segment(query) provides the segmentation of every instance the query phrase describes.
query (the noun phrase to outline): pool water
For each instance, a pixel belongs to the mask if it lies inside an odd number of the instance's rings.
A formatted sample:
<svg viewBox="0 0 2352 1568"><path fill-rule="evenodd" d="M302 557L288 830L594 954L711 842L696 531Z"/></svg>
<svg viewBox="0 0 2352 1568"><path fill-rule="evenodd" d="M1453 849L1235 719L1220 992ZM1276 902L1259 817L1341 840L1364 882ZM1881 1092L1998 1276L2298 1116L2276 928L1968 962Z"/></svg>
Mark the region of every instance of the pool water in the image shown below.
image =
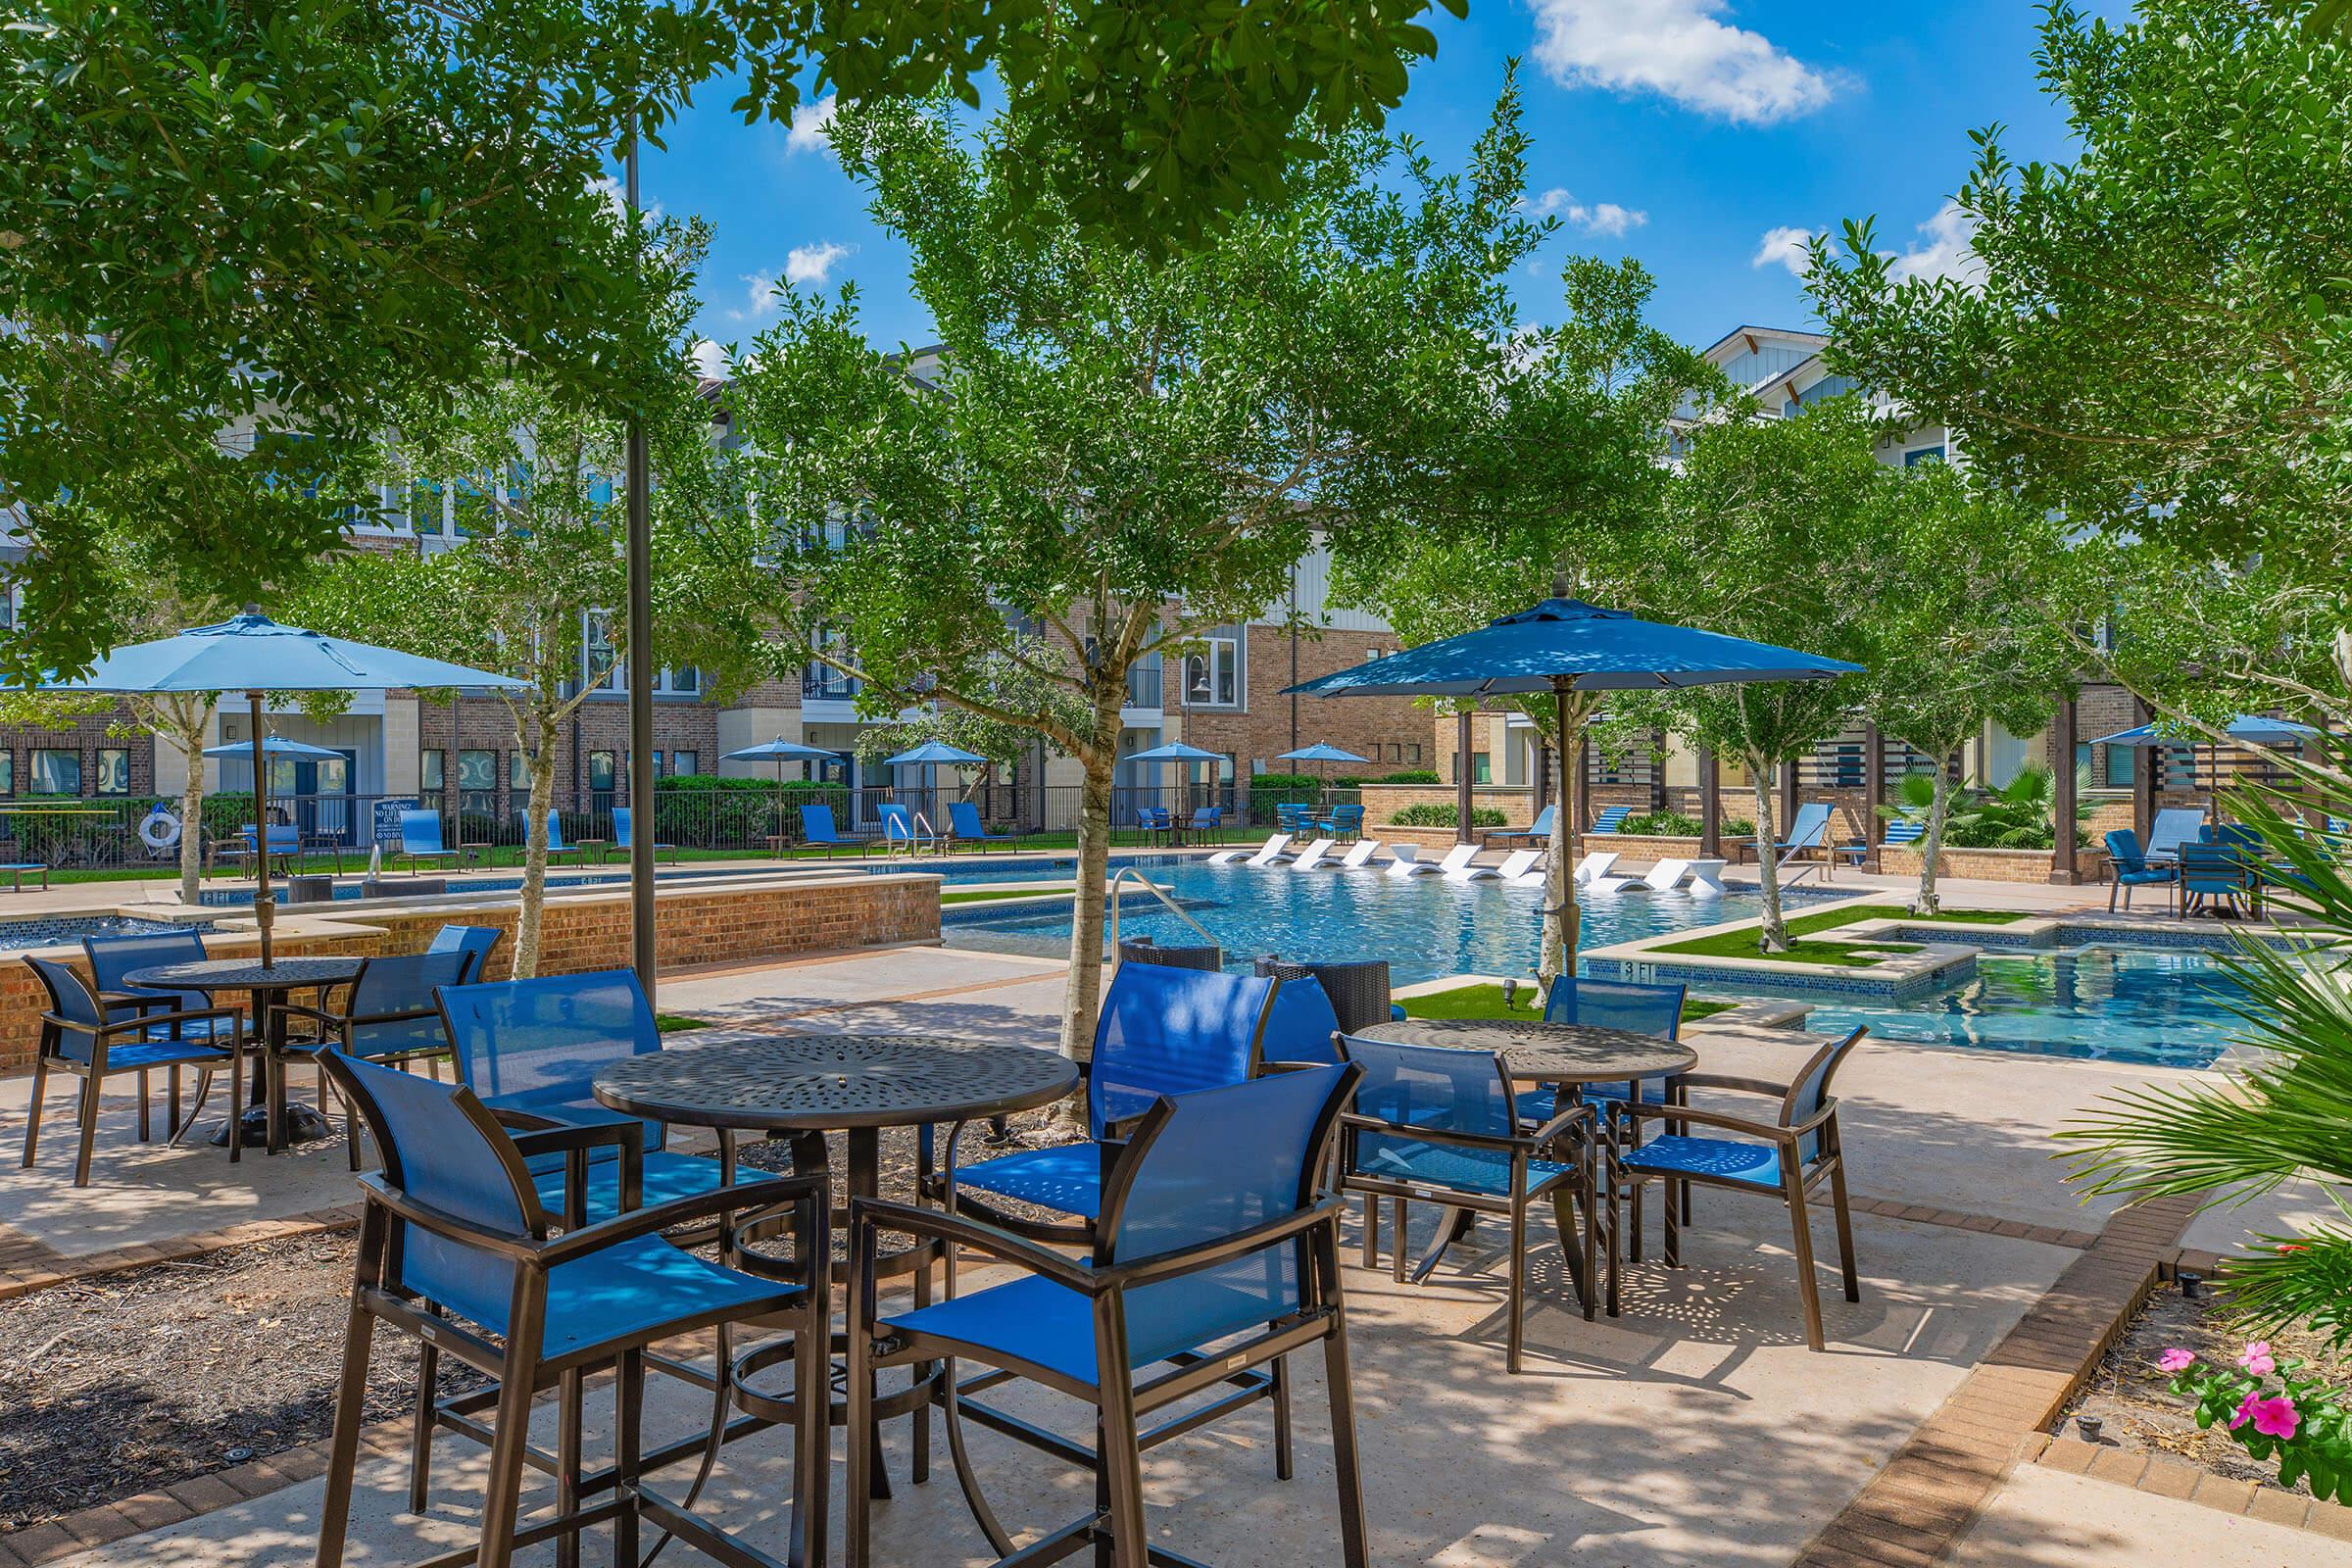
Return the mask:
<svg viewBox="0 0 2352 1568"><path fill-rule="evenodd" d="M1246 967L1262 954L1328 958L1387 957L1396 986L1457 974L1528 975L1537 967L1543 907L1541 888L1448 882L1435 875L1396 879L1376 872L1304 872L1177 860L1151 873L1225 950L1231 966ZM1757 896L1735 892L1717 896L1642 893L1594 900L1583 906L1581 947L1591 948L1757 915ZM1070 913L1065 902L1044 906L963 906L944 910L943 935L951 947L1060 956L1068 952ZM1122 900L1121 935L1147 935L1163 944L1197 944L1200 938L1155 900L1129 888Z"/></svg>
<svg viewBox="0 0 2352 1568"><path fill-rule="evenodd" d="M1814 1005L1806 1028L1834 1034L1866 1024L1875 1038L2159 1066L2201 1068L2211 1065L2247 1025L2231 1008L2244 993L2211 956L2193 952L2101 946L2049 955L1982 956L1974 979L1951 991L1901 1006L1827 1003Z"/></svg>
<svg viewBox="0 0 2352 1568"><path fill-rule="evenodd" d="M128 917L75 915L0 921L0 951L11 952L78 944L84 936L132 933L151 934L180 929L211 930L211 922L179 923L142 920Z"/></svg>

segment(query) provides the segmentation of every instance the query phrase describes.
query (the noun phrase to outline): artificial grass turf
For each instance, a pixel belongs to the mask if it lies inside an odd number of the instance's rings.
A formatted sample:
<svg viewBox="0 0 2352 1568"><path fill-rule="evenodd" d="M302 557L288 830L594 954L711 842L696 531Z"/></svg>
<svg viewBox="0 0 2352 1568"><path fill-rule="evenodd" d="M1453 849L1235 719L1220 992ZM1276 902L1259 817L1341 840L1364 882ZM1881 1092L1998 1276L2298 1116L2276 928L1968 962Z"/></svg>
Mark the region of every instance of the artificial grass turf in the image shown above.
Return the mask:
<svg viewBox="0 0 2352 1568"><path fill-rule="evenodd" d="M1015 899L1032 899L1053 897L1067 898L1072 896L1072 890L1066 889L966 889L942 891L941 900L942 906L982 903Z"/></svg>
<svg viewBox="0 0 2352 1568"><path fill-rule="evenodd" d="M1805 939L1812 933L1839 928L1872 919L1891 919L1923 924L1943 923L2005 924L2030 917L2027 911L1984 910L1945 910L1931 916L1914 915L1899 905L1865 905L1809 912L1788 918L1785 924L1790 940L1788 952L1766 954L1759 949L1755 924L1668 945L1650 951L1700 956L1750 958L1867 968L1881 960L1855 956L1857 952L1903 953L1920 951L1917 944L1876 941L1818 941Z"/></svg>
<svg viewBox="0 0 2352 1568"><path fill-rule="evenodd" d="M1523 986L1519 1006L1506 1009L1499 985L1476 984L1401 1000L1409 1017L1436 1019L1474 1019L1515 1017L1542 1017L1534 985ZM1686 999L1681 1015L1686 1022L1730 1009L1734 1003Z"/></svg>

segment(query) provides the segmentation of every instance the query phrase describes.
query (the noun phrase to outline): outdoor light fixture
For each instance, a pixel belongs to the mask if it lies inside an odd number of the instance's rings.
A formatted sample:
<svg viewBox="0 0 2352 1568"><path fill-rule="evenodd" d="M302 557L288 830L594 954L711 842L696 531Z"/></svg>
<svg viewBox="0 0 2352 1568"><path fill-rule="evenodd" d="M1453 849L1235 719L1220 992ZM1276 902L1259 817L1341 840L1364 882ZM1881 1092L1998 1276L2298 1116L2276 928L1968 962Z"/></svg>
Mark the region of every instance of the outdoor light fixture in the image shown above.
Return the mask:
<svg viewBox="0 0 2352 1568"><path fill-rule="evenodd" d="M2087 1414L2078 1416L2077 1423L2081 1436L2084 1441L2095 1445L2100 1442L2103 1429L2103 1420L2099 1416Z"/></svg>
<svg viewBox="0 0 2352 1568"><path fill-rule="evenodd" d="M2177 1276L2182 1298L2189 1299L2197 1299L2202 1298L2204 1280L2202 1274L2192 1271L2182 1270Z"/></svg>
<svg viewBox="0 0 2352 1568"><path fill-rule="evenodd" d="M1516 1009L1519 987L1518 979L1505 977L1501 983L1501 994L1506 1010Z"/></svg>

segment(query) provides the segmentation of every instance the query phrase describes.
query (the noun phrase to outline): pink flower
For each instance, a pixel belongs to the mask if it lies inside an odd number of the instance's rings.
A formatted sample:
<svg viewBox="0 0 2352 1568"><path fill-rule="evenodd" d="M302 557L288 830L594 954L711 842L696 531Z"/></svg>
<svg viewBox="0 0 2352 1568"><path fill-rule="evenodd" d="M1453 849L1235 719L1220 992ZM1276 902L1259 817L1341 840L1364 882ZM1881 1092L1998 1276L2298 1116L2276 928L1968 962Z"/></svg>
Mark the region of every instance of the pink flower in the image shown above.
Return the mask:
<svg viewBox="0 0 2352 1568"><path fill-rule="evenodd" d="M2177 1374L2185 1370L2196 1362L2196 1356L2193 1351L2180 1348L2171 1348L2164 1350L2158 1358L2158 1364L2161 1370L2167 1373Z"/></svg>
<svg viewBox="0 0 2352 1568"><path fill-rule="evenodd" d="M2252 1417L2254 1409L2260 1397L2257 1393L2248 1393L2227 1423L2230 1429L2234 1431L2244 1426Z"/></svg>
<svg viewBox="0 0 2352 1568"><path fill-rule="evenodd" d="M2257 1433L2280 1439L2292 1439L2297 1431L2300 1415L2292 1401L2283 1396L2250 1401L2250 1415Z"/></svg>
<svg viewBox="0 0 2352 1568"><path fill-rule="evenodd" d="M2240 1366L2257 1377L2267 1376L2275 1371L2276 1365L2268 1342L2257 1341L2246 1345L2238 1359Z"/></svg>

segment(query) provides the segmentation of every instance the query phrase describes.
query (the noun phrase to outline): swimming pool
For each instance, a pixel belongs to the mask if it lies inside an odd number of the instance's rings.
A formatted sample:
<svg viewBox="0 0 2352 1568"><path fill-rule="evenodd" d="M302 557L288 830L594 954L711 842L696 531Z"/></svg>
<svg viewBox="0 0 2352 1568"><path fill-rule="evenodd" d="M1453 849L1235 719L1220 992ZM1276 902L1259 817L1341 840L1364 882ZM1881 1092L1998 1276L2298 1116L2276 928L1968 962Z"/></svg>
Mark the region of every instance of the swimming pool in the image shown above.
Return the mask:
<svg viewBox="0 0 2352 1568"><path fill-rule="evenodd" d="M1840 1033L1865 1024L1875 1038L2189 1069L2211 1066L2245 1024L2230 1008L2244 994L2210 956L2192 951L2092 946L2055 954L1981 956L1975 978L1946 992L1899 1006L1826 1002L1815 1004L1805 1027L1819 1033Z"/></svg>
<svg viewBox="0 0 2352 1568"><path fill-rule="evenodd" d="M151 934L178 929L211 930L211 922L180 923L143 920L129 917L89 915L0 921L0 951L20 951L78 944L84 936L126 933Z"/></svg>
<svg viewBox="0 0 2352 1568"><path fill-rule="evenodd" d="M1488 882L1461 884L1431 875L1400 879L1379 874L1216 866L1177 858L1151 873L1220 943L1234 967L1245 967L1263 954L1336 958L1388 957L1396 986L1463 973L1525 975L1533 973L1539 954L1542 890ZM1584 909L1581 946L1591 948L1756 915L1757 896L1736 892L1707 898L1679 893L1597 900ZM953 906L943 911L943 934L948 946L1056 956L1067 954L1070 926L1069 906L1057 901L1045 906ZM1196 944L1200 938L1155 900L1129 890L1123 901L1121 935L1149 935L1162 944Z"/></svg>

